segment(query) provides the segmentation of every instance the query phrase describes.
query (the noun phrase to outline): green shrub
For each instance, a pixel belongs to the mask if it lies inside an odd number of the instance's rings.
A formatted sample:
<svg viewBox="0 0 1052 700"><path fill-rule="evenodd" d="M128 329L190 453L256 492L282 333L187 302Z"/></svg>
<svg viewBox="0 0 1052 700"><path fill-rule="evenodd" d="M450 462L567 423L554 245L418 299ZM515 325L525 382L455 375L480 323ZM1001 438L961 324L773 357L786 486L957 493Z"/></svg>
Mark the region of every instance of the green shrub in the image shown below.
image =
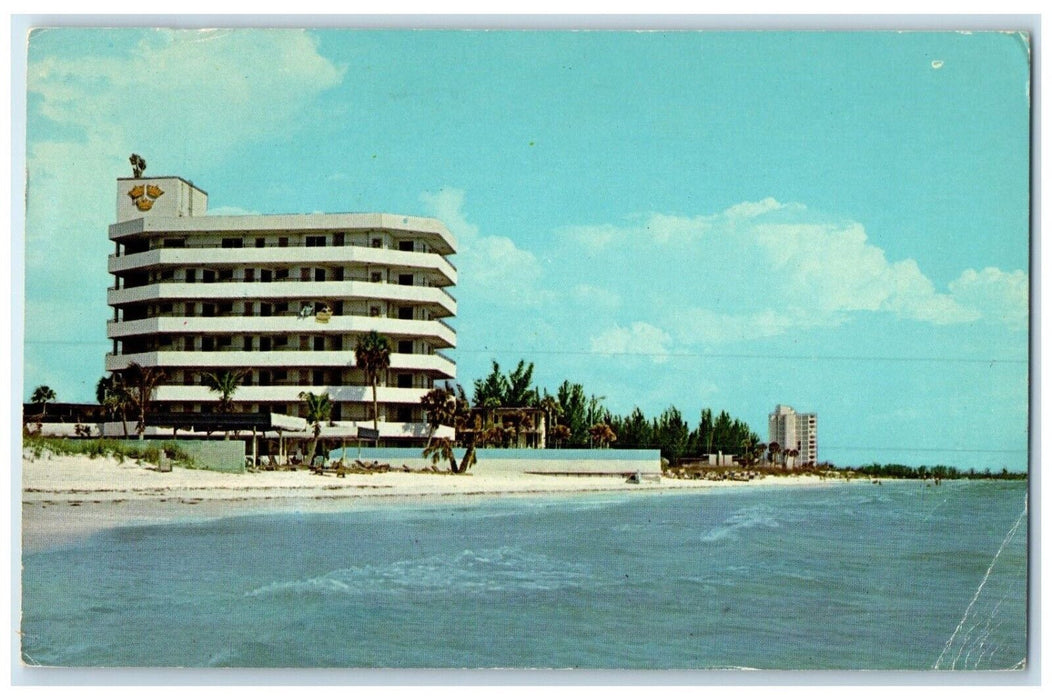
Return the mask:
<svg viewBox="0 0 1052 700"><path fill-rule="evenodd" d="M144 441L134 442L103 438L89 440L47 437L36 435L24 435L22 448L38 458L46 451L58 455L85 455L92 459L99 457L112 456L121 464L126 459L141 460L155 464L159 462L162 448L175 464L191 469L194 465L191 455L172 442Z"/></svg>

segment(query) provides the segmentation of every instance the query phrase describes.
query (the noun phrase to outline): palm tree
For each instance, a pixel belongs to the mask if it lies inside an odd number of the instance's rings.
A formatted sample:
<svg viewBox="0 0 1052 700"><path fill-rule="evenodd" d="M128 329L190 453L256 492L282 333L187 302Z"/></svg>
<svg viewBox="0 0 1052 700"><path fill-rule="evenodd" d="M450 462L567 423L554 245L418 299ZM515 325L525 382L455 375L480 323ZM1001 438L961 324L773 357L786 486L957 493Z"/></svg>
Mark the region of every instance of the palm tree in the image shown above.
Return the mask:
<svg viewBox="0 0 1052 700"><path fill-rule="evenodd" d="M388 339L375 331L371 331L359 339L354 351L357 366L365 372L367 382L372 386L373 406L373 416L374 430L378 431L377 385L380 374L386 371L390 364L391 347Z"/></svg>
<svg viewBox="0 0 1052 700"><path fill-rule="evenodd" d="M203 376L204 380L210 391L220 394L218 409L220 413L231 413L234 406L232 398L248 370L228 370L220 374L206 372ZM229 429L223 432L227 439L229 439Z"/></svg>
<svg viewBox="0 0 1052 700"><path fill-rule="evenodd" d="M569 440L572 434L570 428L564 425L555 425L549 432L550 437L555 443L557 447L561 447L564 441Z"/></svg>
<svg viewBox="0 0 1052 700"><path fill-rule="evenodd" d="M234 404L232 399L248 370L229 370L219 374L206 372L203 376L204 380L210 391L220 394L218 406L219 411L224 413L232 411Z"/></svg>
<svg viewBox="0 0 1052 700"><path fill-rule="evenodd" d="M124 437L128 438L127 411L131 404L131 396L127 387L124 383L121 374L115 373L100 378L96 386L96 398L99 404L105 408L109 417L113 418L118 412L121 418Z"/></svg>
<svg viewBox="0 0 1052 700"><path fill-rule="evenodd" d="M425 456L431 455L433 462L442 457L449 458L452 473L463 473L476 463L476 447L482 432L482 423L481 416L476 412L472 412L470 405L463 387L456 384L449 392L453 394L452 409L452 421L456 435L462 446L466 448L464 455L458 467L452 451L452 442L446 439L439 440L425 449ZM435 457L436 451L441 457Z"/></svg>
<svg viewBox="0 0 1052 700"><path fill-rule="evenodd" d="M597 423L589 429L590 438L598 447L602 448L606 447L612 442L616 441L617 437L609 425L605 423Z"/></svg>
<svg viewBox="0 0 1052 700"><path fill-rule="evenodd" d="M138 411L138 421L135 427L141 441L144 435L146 417L153 394L156 388L166 377L164 371L155 367L145 367L133 361L122 373L123 384L128 387L130 404Z"/></svg>
<svg viewBox="0 0 1052 700"><path fill-rule="evenodd" d="M421 404L426 414L429 428L427 446L430 448L435 431L442 425L454 425L456 410L456 393L447 386L438 386L429 391L421 399Z"/></svg>
<svg viewBox="0 0 1052 700"><path fill-rule="evenodd" d="M37 404L41 404L41 411L40 418L41 422L46 414L46 406L48 402L56 400L56 392L46 385L41 385L35 388L31 397L31 403Z"/></svg>
<svg viewBox="0 0 1052 700"><path fill-rule="evenodd" d="M537 405L545 412L546 422L546 432L552 431L557 424L558 416L562 413L562 409L557 399L546 392Z"/></svg>
<svg viewBox="0 0 1052 700"><path fill-rule="evenodd" d="M313 438L306 464L312 465L320 435L322 423L328 421L331 415L332 405L329 395L325 393L316 395L310 392L300 392L299 398L306 403L307 409L306 421L313 426Z"/></svg>
<svg viewBox="0 0 1052 700"><path fill-rule="evenodd" d="M781 446L776 442L772 442L768 445L768 449L770 456L770 460L772 463L777 464L778 455L781 451Z"/></svg>
<svg viewBox="0 0 1052 700"><path fill-rule="evenodd" d="M440 460L444 460L449 461L451 472L458 473L458 467L453 449L453 444L451 440L447 438L441 438L431 443L430 441L423 451L424 458L430 457L432 464L437 465Z"/></svg>

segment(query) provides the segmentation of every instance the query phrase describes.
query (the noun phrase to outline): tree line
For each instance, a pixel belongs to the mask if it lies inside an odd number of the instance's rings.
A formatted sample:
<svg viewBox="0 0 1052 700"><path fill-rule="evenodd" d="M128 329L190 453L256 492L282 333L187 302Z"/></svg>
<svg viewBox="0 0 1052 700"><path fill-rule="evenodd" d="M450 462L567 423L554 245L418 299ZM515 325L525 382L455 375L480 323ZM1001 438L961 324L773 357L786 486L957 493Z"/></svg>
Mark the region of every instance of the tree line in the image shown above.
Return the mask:
<svg viewBox="0 0 1052 700"><path fill-rule="evenodd" d="M743 420L732 417L726 410L715 414L708 407L702 411L699 423L692 428L677 407L671 406L658 415L648 418L638 406L627 415L616 415L603 404L607 397L587 392L582 384L565 379L553 392L533 385L534 364L520 360L514 368L505 373L497 362L493 360L490 374L474 381L470 405L476 408L496 407L541 409L545 414L549 446L561 448L659 449L663 458L672 461L720 452L736 455L748 461L759 461L769 449ZM464 391L460 389L463 400L468 400Z"/></svg>
<svg viewBox="0 0 1052 700"><path fill-rule="evenodd" d="M850 471L872 477L879 477L903 479L934 479L938 480L979 479L1025 480L1028 475L1024 472L1009 472L1006 467L997 473L988 468L982 471L978 471L973 468L966 470L962 470L955 467L942 465L913 467L896 463L886 464L873 463L865 466L846 468L842 471Z"/></svg>

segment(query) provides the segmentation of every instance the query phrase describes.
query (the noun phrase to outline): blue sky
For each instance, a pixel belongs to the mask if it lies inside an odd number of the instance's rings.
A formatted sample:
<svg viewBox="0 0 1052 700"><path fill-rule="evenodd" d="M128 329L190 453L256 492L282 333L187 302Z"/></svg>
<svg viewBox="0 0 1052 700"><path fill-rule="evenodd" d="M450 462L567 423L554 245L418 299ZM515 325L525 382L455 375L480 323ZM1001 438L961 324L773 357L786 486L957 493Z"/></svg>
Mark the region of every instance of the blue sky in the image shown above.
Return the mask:
<svg viewBox="0 0 1052 700"><path fill-rule="evenodd" d="M91 401L105 353L107 224L113 219L115 178L129 175L128 153L146 156L149 175L183 175L207 191L212 212L381 211L440 217L460 240L456 363L460 381L469 386L495 359L507 367L522 358L536 363L536 380L553 391L565 377L580 382L616 413L640 407L651 416L674 404L695 424L702 408L726 409L766 437L766 415L779 402L819 414L819 455L840 464L882 461L1019 469L1026 467L1028 390L1029 182L1029 47L1020 35L998 33L346 31L253 30L187 31L60 29L34 33L28 57L25 394L46 383L65 401Z"/></svg>

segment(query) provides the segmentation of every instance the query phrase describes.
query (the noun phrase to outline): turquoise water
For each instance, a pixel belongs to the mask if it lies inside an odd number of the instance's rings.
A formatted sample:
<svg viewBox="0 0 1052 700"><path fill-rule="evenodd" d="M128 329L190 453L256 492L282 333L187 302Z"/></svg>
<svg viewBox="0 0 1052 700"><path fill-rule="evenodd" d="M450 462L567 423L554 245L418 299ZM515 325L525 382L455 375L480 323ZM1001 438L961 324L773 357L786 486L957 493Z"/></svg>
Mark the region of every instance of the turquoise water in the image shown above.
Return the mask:
<svg viewBox="0 0 1052 700"><path fill-rule="evenodd" d="M374 507L337 514L284 514L110 530L68 547L24 554L22 648L27 663L67 666L143 666L715 669L1009 669L1026 663L1026 488L1024 483L960 482L931 486L915 482L855 483L821 488L752 488L704 493L604 495L448 503L430 507Z"/></svg>

